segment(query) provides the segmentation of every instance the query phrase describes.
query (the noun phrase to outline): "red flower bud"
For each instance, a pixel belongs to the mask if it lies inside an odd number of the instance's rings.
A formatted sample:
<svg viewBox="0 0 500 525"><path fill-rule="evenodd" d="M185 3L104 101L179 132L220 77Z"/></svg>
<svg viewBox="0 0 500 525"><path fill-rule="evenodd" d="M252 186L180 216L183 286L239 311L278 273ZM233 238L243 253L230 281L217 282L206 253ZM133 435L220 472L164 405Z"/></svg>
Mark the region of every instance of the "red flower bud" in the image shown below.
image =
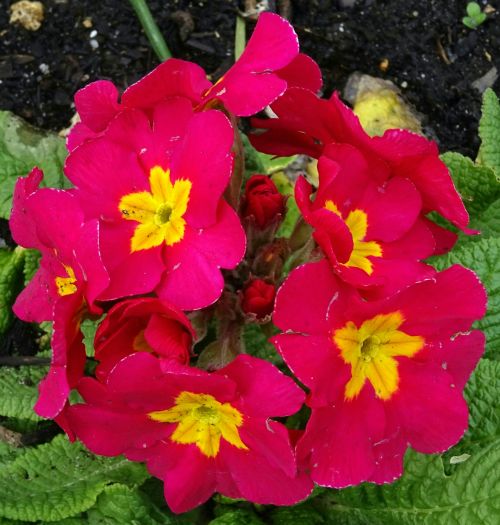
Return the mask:
<svg viewBox="0 0 500 525"><path fill-rule="evenodd" d="M243 291L242 302L242 310L248 314L254 314L258 318L262 318L272 313L274 306L274 302L276 290L275 286L266 282L261 279L255 279L247 283Z"/></svg>
<svg viewBox="0 0 500 525"><path fill-rule="evenodd" d="M273 181L267 175L254 175L246 182L245 195L245 199L242 213L244 217L254 216L256 225L262 230L275 221L278 215L284 215L285 207L285 199L279 192Z"/></svg>
<svg viewBox="0 0 500 525"><path fill-rule="evenodd" d="M104 380L115 365L126 356L135 352L147 351L163 359L183 364L188 364L194 337L194 330L185 314L171 305L156 298L137 298L123 301L113 306L97 330L94 343L95 347L95 357L100 362L95 372L97 379Z"/></svg>

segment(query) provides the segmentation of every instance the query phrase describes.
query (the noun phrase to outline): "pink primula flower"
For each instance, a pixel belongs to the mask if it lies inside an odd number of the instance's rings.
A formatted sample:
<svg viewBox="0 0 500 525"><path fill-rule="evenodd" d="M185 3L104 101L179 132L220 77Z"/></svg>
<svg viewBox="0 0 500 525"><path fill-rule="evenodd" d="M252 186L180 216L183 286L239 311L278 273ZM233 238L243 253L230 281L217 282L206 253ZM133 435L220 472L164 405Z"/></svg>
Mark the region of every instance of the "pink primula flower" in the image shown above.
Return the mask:
<svg viewBox="0 0 500 525"><path fill-rule="evenodd" d="M331 263L335 271L342 279L356 287L366 289L370 297L387 295L416 280L431 276L436 270L420 261L434 254L436 243L432 231L428 226L429 222L421 217L422 203L420 193L410 180L401 176L395 176L378 184L371 176L371 170L364 156L354 147L346 144L338 145L330 144L325 149L326 153L318 161L319 187L311 203L312 186L301 176L296 183L295 194L298 205L305 219L314 229L314 237Z"/></svg>
<svg viewBox="0 0 500 525"><path fill-rule="evenodd" d="M85 141L101 133L121 110L128 108L139 108L151 113L156 105L171 98L185 97L197 111L210 107L216 101L222 103L229 112L239 116L248 116L259 112L281 95L289 87L301 87L316 91L321 88L322 82L320 69L310 57L299 53L298 39L293 28L286 20L272 13L262 13L244 52L227 73L212 85L202 68L193 63L177 59L170 59L157 66L153 71L125 90L120 102L117 88L110 81L95 81L75 94L75 105L81 120L73 129L68 139L68 147L70 151Z"/></svg>
<svg viewBox="0 0 500 525"><path fill-rule="evenodd" d="M89 378L83 378L77 388L87 404L70 405L65 411L65 423L93 453L109 456L123 454L131 460L146 461L150 472L164 481L166 502L174 512L184 512L205 502L215 491L232 498L243 498L262 504L290 505L305 498L313 488L308 476L298 473L287 429L269 418L286 416L298 411L305 395L293 382L268 362L248 356L239 356L228 366L211 374L195 368L171 369L169 364L145 352L139 352L123 359L111 372L104 384Z"/></svg>
<svg viewBox="0 0 500 525"><path fill-rule="evenodd" d="M102 311L95 303L97 296L108 286L109 280L98 251L99 229L98 220L85 222L83 213L75 196L70 192L51 189L37 189L44 174L36 167L28 177L18 179L15 189L10 225L14 239L19 245L40 250L42 254L40 267L32 280L18 297L13 308L17 316L26 321L32 322L53 321L52 352L52 361L48 376L39 384L40 396L34 410L42 417L53 418L62 410L70 390L82 375L85 361L85 354L80 327L82 316L87 313L99 315Z"/></svg>
<svg viewBox="0 0 500 525"><path fill-rule="evenodd" d="M194 332L190 322L184 313L173 306L156 298L138 298L120 302L112 307L98 327L94 340L95 350L95 359L100 362L94 373L99 380L104 381L111 369L123 358L130 354L140 351L150 352L158 357L185 365L189 364L193 342Z"/></svg>
<svg viewBox="0 0 500 525"><path fill-rule="evenodd" d="M363 129L356 115L340 101L338 94L334 93L329 100L321 99L307 89L291 88L270 106L278 118L270 119L253 119L253 126L267 131L250 137L252 144L260 151L275 155L286 156L298 153L304 153L316 158L326 153L324 148L331 143L352 145L364 156L370 168L372 178L380 184L394 176L400 176L411 180L421 195L424 214L435 210L453 224L467 233L472 233L467 228L469 217L446 166L439 158L438 148L435 143L421 136L406 130L399 129L389 130L382 136L370 137ZM450 249L455 239L452 233L434 224L435 236L441 235L436 252L442 252Z"/></svg>
<svg viewBox="0 0 500 525"><path fill-rule="evenodd" d="M361 299L356 290L339 280L332 272L327 260L301 266L293 271L277 294L274 318L275 324L286 333L274 337L273 342L291 370L310 391L307 403L313 412L297 448L298 459L309 466L313 480L319 485L340 488L366 481L380 483L391 482L402 474L403 457L408 445L423 453L441 452L456 444L468 426L468 409L462 393L465 383L484 350L484 335L476 330L469 332L472 322L485 315L486 292L474 273L460 266L453 266L426 281L415 284L384 300L368 302Z"/></svg>
<svg viewBox="0 0 500 525"><path fill-rule="evenodd" d="M154 109L152 126L146 115L138 110L126 110L116 117L103 135L80 146L69 155L65 168L68 178L75 184L78 197L89 219L99 218L101 225L101 249L104 262L110 274L110 285L100 298L106 300L155 291L159 297L185 310L205 307L218 299L224 286L220 268L235 268L245 253L245 236L237 214L221 197L232 175L233 129L223 112L212 110L194 114L190 103L178 97L159 105Z"/></svg>

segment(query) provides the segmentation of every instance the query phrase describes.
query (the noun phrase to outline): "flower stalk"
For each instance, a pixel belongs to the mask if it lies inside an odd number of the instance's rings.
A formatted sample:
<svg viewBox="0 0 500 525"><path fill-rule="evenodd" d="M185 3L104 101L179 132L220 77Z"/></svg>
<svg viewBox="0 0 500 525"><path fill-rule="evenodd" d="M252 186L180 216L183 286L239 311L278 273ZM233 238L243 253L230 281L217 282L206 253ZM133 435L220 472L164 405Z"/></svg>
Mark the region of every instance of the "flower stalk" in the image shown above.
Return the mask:
<svg viewBox="0 0 500 525"><path fill-rule="evenodd" d="M173 57L158 27L145 0L129 0L131 5L135 11L138 18L154 51L160 60L161 62Z"/></svg>

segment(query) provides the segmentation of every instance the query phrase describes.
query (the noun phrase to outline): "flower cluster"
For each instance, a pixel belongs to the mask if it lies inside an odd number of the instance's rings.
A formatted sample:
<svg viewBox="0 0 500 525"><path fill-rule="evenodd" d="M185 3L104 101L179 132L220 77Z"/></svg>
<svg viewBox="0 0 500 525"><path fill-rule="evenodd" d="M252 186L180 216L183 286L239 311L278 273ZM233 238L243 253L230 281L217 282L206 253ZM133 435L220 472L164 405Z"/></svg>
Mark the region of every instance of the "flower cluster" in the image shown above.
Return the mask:
<svg viewBox="0 0 500 525"><path fill-rule="evenodd" d="M307 497L315 484L340 488L365 481L390 482L402 474L402 457L408 445L426 454L445 450L458 441L467 427L468 411L461 391L483 350L484 337L470 325L484 314L486 299L483 287L473 273L457 265L439 274L423 260L451 249L457 236L428 218L434 211L468 234L468 215L433 142L403 130L391 130L382 137L368 137L352 112L334 95L329 101L317 97L322 83L318 65L300 52L293 28L277 15L263 13L240 60L213 85L199 66L175 58L165 62L120 95L111 81L96 81L75 94L75 102L81 121L71 131L67 143L69 153L64 170L73 187L67 191L40 187L44 174L37 168L17 182L10 224L16 243L42 252L40 268L13 308L19 317L30 322L53 321L51 368L40 385L36 413L55 420L72 439L79 439L94 453L145 462L151 474L164 481L166 501L174 512L184 512L206 501L214 492L263 504L290 505ZM254 116L269 105L275 118L254 118L251 141L258 150L280 156L303 153L318 159L319 184L316 189L302 176L295 183L295 199L302 215L290 239L276 235L287 210L286 199L268 175L256 174L243 181L243 153L237 118ZM271 339L291 371L308 390L307 397L296 381L265 360L245 354L241 335L244 324L256 323L272 329L271 320L283 332ZM93 367L88 367L80 323L103 316L94 339ZM298 433L277 420L299 412L304 403L312 410L304 429ZM292 270L279 289L287 259L306 263ZM215 341L206 336L211 319L217 326ZM73 405L67 399L74 388L82 401Z"/></svg>

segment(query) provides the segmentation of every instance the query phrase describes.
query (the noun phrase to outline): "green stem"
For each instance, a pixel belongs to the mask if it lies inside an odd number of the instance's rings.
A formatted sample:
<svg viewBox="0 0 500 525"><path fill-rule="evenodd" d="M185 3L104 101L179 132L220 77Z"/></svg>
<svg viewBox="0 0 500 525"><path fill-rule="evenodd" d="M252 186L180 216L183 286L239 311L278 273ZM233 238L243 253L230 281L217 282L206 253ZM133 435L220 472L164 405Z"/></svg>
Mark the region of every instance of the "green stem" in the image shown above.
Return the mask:
<svg viewBox="0 0 500 525"><path fill-rule="evenodd" d="M160 60L164 61L172 57L172 55L145 1L146 0L128 0L134 9L139 20L153 49Z"/></svg>
<svg viewBox="0 0 500 525"><path fill-rule="evenodd" d="M246 45L246 27L245 20L241 16L237 15L236 19L235 38L234 49L235 61L237 61L243 52Z"/></svg>

